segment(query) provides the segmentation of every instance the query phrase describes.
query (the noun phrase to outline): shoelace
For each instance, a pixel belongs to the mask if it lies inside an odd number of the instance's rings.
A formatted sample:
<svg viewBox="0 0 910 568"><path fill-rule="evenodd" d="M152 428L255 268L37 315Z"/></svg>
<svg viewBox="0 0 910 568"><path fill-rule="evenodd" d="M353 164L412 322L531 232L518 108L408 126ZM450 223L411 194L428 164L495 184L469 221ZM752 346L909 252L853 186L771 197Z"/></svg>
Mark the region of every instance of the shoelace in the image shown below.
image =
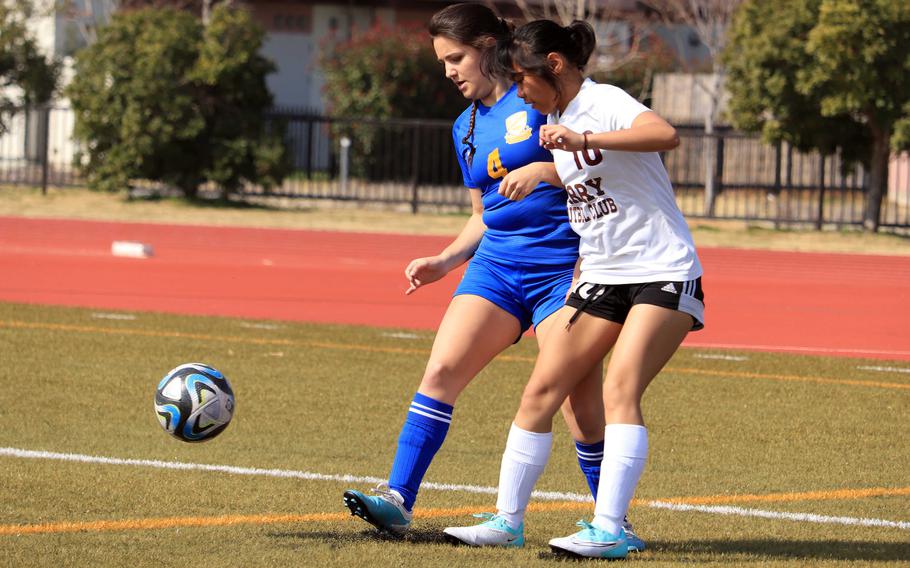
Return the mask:
<svg viewBox="0 0 910 568"><path fill-rule="evenodd" d="M582 519L575 524L585 530L598 530L592 524Z"/></svg>
<svg viewBox="0 0 910 568"><path fill-rule="evenodd" d="M492 513L485 512L481 513L476 513L471 515L476 518L483 519L486 521L491 521L499 517L497 515Z"/></svg>
<svg viewBox="0 0 910 568"><path fill-rule="evenodd" d="M398 501L392 491L389 487L388 483L381 483L375 487L371 489L371 492L376 494L386 499L397 503Z"/></svg>

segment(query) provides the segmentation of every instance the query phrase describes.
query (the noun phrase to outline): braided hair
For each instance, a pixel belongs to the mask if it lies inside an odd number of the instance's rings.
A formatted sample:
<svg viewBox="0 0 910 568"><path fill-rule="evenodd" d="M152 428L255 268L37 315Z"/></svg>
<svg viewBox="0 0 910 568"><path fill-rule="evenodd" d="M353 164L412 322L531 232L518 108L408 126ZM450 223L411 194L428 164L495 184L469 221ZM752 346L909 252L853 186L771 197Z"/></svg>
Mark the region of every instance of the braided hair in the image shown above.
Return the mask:
<svg viewBox="0 0 910 568"><path fill-rule="evenodd" d="M484 62L493 50L488 48L488 38L499 40L508 37L513 28L510 22L497 16L489 7L479 3L462 3L451 5L435 13L429 22L428 31L432 38L443 37L478 49L485 55ZM474 100L472 106L468 132L461 141L465 146L463 156L470 167L476 149L473 140L478 101ZM482 64L481 68L486 76L486 66Z"/></svg>

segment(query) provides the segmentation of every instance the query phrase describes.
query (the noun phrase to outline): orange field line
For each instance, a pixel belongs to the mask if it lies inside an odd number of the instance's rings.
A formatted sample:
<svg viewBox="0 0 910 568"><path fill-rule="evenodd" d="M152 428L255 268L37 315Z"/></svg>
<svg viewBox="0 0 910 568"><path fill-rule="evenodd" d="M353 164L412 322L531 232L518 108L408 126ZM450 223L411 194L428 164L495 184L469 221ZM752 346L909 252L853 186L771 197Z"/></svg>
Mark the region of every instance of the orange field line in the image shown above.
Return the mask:
<svg viewBox="0 0 910 568"><path fill-rule="evenodd" d="M224 336L179 332L165 332L161 331L121 328L111 328L65 324L41 323L17 321L13 320L5 321L0 320L0 327L32 329L40 329L54 331L67 331L116 335L130 335L150 337L189 339L262 345L300 346L330 349L353 350L372 352L413 354L426 354L429 350L386 347L378 347L350 344L340 344L316 341L303 341L283 339L255 338L232 336Z"/></svg>
<svg viewBox="0 0 910 568"><path fill-rule="evenodd" d="M188 527L208 527L242 525L243 524L256 525L307 522L333 522L344 521L351 518L350 513L314 513L312 514L272 514L250 515L229 515L209 517L183 517L132 519L115 521L94 521L49 523L25 525L0 525L0 535L46 534L50 533L101 532L179 528ZM418 509L413 515L417 518L456 517L480 512L485 509L474 506L442 509ZM528 510L535 511L583 509L592 507L591 503L565 502L530 504Z"/></svg>
<svg viewBox="0 0 910 568"><path fill-rule="evenodd" d="M233 336L220 336L179 332L168 332L122 328L111 328L65 324L27 322L12 320L4 321L0 320L0 327L111 334L186 339L267 345L299 346L343 350L354 350L366 352L425 355L429 353L428 349L380 347L352 344L344 344L316 341L302 341L283 339L253 338ZM841 384L846 385L910 390L910 384L790 375L782 375L733 371L723 371L689 368L667 367L665 372L712 376L826 384ZM535 362L535 357L502 355L497 358L502 361Z"/></svg>
<svg viewBox="0 0 910 568"><path fill-rule="evenodd" d="M285 514L229 515L209 517L183 517L132 519L113 521L64 522L23 525L0 525L0 536L84 532L108 532L130 530L146 530L191 527L213 527L243 525L256 525L315 522L338 522L350 519L349 513L313 513L309 514ZM744 502L781 502L807 500L859 499L878 496L899 496L910 495L910 487L892 489L886 488L853 489L794 493L777 493L761 495L726 495L661 499L660 502L682 504L714 504ZM439 518L463 516L484 511L482 507L471 506L454 508L419 509L413 514L417 518ZM593 511L593 504L581 502L530 503L527 510L533 512L556 511ZM637 499L632 501L632 506L646 506L651 500Z"/></svg>

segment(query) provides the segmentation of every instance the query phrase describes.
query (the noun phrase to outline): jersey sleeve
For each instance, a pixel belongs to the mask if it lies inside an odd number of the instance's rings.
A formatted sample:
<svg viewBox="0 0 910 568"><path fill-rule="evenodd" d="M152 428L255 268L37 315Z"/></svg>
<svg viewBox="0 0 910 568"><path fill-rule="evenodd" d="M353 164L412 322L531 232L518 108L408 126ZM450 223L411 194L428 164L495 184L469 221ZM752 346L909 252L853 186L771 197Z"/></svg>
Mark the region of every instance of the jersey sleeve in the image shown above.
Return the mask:
<svg viewBox="0 0 910 568"><path fill-rule="evenodd" d="M474 189L479 188L473 180L470 173L470 168L465 159L465 145L461 143L461 138L458 133L458 122L453 126L452 133L454 146L456 157L462 173L463 181L464 185L469 188Z"/></svg>
<svg viewBox="0 0 910 568"><path fill-rule="evenodd" d="M599 107L601 115L601 125L606 132L631 128L633 121L642 113L651 110L620 88L610 85L600 85L603 92L599 97Z"/></svg>

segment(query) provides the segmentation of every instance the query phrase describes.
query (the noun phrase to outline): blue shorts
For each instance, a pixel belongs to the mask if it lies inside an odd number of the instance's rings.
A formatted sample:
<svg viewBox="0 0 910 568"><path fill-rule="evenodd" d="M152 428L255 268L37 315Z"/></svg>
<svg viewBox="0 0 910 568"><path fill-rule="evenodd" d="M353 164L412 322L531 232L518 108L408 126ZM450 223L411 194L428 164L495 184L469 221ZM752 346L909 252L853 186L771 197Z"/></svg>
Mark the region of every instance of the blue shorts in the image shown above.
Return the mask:
<svg viewBox="0 0 910 568"><path fill-rule="evenodd" d="M518 263L504 263L487 258L475 256L471 261L454 295L474 295L482 297L514 316L520 323L522 332L538 324L563 306L571 284L574 271L575 263L560 265L545 265Z"/></svg>

